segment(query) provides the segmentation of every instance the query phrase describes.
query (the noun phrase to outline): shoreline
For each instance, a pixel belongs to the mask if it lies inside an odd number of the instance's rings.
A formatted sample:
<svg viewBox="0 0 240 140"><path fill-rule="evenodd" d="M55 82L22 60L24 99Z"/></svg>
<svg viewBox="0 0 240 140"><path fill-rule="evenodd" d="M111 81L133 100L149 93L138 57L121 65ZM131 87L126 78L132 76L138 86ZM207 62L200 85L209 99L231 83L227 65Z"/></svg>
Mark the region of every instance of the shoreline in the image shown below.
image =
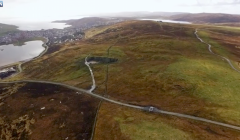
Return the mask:
<svg viewBox="0 0 240 140"><path fill-rule="evenodd" d="M42 37L46 40L45 41L41 40L39 41L43 41L42 47L46 48L44 49L45 50L41 52L38 56L25 60L20 61L10 64L2 66L0 66L0 69L5 69L11 67L16 67L16 73L13 74L5 78L7 78L12 77L17 75L18 74L22 72L22 66L23 64L36 59L42 56L48 51L49 47L48 45L47 47L47 44L49 40L48 38Z"/></svg>

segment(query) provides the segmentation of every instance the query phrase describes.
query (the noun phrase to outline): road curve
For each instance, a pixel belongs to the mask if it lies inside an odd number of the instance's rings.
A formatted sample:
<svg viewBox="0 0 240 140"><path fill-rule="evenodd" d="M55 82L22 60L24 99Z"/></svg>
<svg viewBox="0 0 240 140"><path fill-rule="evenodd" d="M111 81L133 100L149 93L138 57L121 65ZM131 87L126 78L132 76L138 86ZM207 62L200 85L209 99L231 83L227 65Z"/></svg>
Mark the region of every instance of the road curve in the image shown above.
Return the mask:
<svg viewBox="0 0 240 140"><path fill-rule="evenodd" d="M198 39L203 43L207 45L208 45L208 49L210 53L217 56L222 58L222 59L226 60L233 70L238 71L236 72L240 73L240 71L234 67L231 61L227 58L217 54L212 51L211 48L212 46L209 44L205 42L199 37L197 33L198 31L198 29L196 29L195 32L195 34L197 38Z"/></svg>
<svg viewBox="0 0 240 140"><path fill-rule="evenodd" d="M93 92L95 90L96 86L96 84L93 72L90 66L90 63L87 61L88 55L85 59L85 64L89 69L91 75L92 81L92 85L90 90L88 91Z"/></svg>
<svg viewBox="0 0 240 140"><path fill-rule="evenodd" d="M75 87L61 83L54 82L48 81L44 81L26 80L22 80L20 81L4 82L0 82L0 84L4 84L19 83L36 83L51 84L61 86L70 89L80 92L85 93L94 97L97 98L101 99L105 101L119 105L124 106L141 110L145 111L149 111L149 107L144 107L136 105L132 105L130 104L124 103L107 98L94 93L88 90L83 89ZM173 116L190 119L192 120L204 122L221 126L234 129L240 131L240 127L224 123L211 120L205 119L206 118L197 117L189 115L172 112L161 110L156 108L151 112L155 113L164 114L168 115Z"/></svg>

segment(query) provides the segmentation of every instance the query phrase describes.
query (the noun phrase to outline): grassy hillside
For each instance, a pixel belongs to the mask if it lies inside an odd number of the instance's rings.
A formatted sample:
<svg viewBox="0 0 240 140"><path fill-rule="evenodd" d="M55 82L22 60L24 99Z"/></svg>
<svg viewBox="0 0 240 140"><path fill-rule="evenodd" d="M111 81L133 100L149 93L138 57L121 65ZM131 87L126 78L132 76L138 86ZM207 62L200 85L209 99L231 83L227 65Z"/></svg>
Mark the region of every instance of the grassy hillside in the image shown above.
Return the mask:
<svg viewBox="0 0 240 140"><path fill-rule="evenodd" d="M17 29L18 27L13 25L1 24L0 22L0 36L1 36L10 32L14 32L19 30Z"/></svg>
<svg viewBox="0 0 240 140"><path fill-rule="evenodd" d="M224 61L220 58L209 53L207 46L199 41L194 35L195 29L203 26L191 25L184 25L164 23L159 23L151 21L127 21L104 28L96 28L85 32L90 37L74 44L67 44L60 46L58 51L43 56L43 57L23 65L24 72L10 80L23 79L41 79L61 82L77 86L83 88L90 88L91 84L91 77L88 69L84 64L84 58L90 54L90 56L108 56L109 49L109 57L116 58L119 61L108 65L100 63L92 65L93 70L98 87L95 92L117 100L133 104L144 105L152 105L162 109L207 118L236 125L240 125L240 107L239 103L240 99L238 92L240 88L239 84L240 74L230 68L229 64ZM107 103L104 103L100 108L95 135L95 139L99 140L126 139L136 140L143 139L173 139L177 137L176 139L235 139L240 138L239 132L217 126L183 119L160 115L153 115L135 110L127 109ZM223 28L212 27L207 30L200 30L199 36L213 45L213 51L231 59L234 63L238 57L227 47L226 42L231 43L238 39L238 31L233 31ZM233 37L233 40L221 40L224 35ZM221 37L215 34L224 34Z"/></svg>

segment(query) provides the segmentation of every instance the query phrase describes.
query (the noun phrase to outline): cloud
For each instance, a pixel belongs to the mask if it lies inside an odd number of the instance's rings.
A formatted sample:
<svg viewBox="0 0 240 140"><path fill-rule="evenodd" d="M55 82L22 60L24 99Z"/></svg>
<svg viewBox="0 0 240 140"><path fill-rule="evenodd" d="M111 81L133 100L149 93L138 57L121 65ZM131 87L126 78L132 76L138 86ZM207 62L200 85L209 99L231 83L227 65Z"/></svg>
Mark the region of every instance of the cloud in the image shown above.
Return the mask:
<svg viewBox="0 0 240 140"><path fill-rule="evenodd" d="M180 6L200 6L198 7L207 6L221 6L236 5L240 5L240 0L227 0L229 1L223 0L196 0L196 3L194 4L180 4Z"/></svg>
<svg viewBox="0 0 240 140"><path fill-rule="evenodd" d="M240 0L183 0L179 1L173 0L120 0L88 0L84 1L80 0L69 0L65 1L61 0L4 0L4 7L0 9L0 19L3 17L7 18L12 17L23 17L31 20L54 19L60 19L71 16L80 15L86 16L90 15L106 13L130 12L139 11L149 11L160 12L158 11L167 12L189 12L193 13L206 12L219 12L240 14Z"/></svg>
<svg viewBox="0 0 240 140"><path fill-rule="evenodd" d="M28 3L31 1L29 0L3 0L4 3L9 4L15 4Z"/></svg>

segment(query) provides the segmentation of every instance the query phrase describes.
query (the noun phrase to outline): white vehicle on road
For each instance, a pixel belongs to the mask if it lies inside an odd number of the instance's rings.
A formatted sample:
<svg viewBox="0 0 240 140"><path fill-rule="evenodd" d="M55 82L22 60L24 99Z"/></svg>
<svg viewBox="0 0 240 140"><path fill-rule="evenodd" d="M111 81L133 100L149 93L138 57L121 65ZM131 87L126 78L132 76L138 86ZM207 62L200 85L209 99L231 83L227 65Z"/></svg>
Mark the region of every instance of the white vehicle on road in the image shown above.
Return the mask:
<svg viewBox="0 0 240 140"><path fill-rule="evenodd" d="M150 106L149 108L149 112L153 112L154 108L155 107Z"/></svg>

